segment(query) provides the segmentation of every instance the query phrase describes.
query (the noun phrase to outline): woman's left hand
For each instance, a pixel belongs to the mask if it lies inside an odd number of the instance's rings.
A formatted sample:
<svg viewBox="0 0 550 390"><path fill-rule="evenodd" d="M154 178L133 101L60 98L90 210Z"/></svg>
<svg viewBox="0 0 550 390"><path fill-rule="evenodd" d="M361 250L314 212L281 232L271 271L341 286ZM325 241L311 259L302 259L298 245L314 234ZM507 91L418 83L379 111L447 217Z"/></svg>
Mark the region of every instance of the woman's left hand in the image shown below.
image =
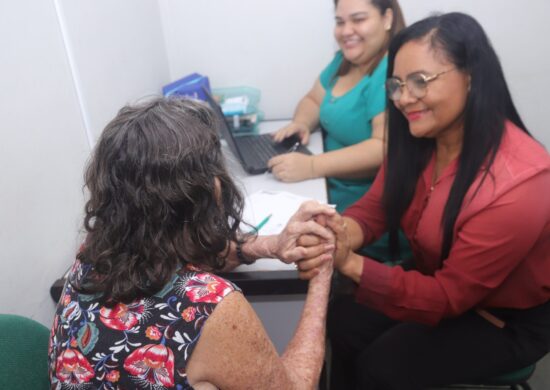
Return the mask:
<svg viewBox="0 0 550 390"><path fill-rule="evenodd" d="M268 163L268 166L275 177L284 182L294 182L306 180L314 178L313 160L313 156L295 152L278 155L270 159Z"/></svg>
<svg viewBox="0 0 550 390"><path fill-rule="evenodd" d="M336 240L336 248L334 254L334 267L340 270L346 266L346 264L350 259L352 253L349 235L347 225L346 219L339 215L335 215L335 216L327 220L327 225L333 232L335 236Z"/></svg>

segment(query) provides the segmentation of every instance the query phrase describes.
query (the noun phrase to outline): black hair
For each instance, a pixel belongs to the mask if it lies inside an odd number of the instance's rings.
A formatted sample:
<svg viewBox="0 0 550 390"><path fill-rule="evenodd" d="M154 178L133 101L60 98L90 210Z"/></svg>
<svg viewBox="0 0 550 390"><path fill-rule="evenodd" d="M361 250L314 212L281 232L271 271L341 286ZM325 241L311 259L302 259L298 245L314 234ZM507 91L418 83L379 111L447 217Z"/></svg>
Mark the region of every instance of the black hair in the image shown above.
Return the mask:
<svg viewBox="0 0 550 390"><path fill-rule="evenodd" d="M449 13L429 17L417 22L400 32L391 43L389 50L387 76L392 77L396 53L407 42L425 40L430 44L432 49L444 55L459 70L469 75L471 79L470 89L463 113L464 129L462 150L458 162L458 169L442 215L443 240L441 246L441 261L448 257L453 239L453 229L466 193L478 175L483 174L481 184L489 172L502 138L506 120L510 120L517 126L528 134L512 100L499 60L488 38L480 24L471 16L460 13ZM435 149L435 139L415 138L410 134L408 122L401 112L392 104L388 104L388 140L387 167L383 199L390 237L390 248L392 253L398 252L397 233L401 219L411 203L419 177L427 165Z"/></svg>
<svg viewBox="0 0 550 390"><path fill-rule="evenodd" d="M229 241L236 241L243 208L243 198L227 173L216 129L215 116L205 104L186 99L157 98L136 105L123 107L106 127L99 139L85 173L85 185L89 191L89 199L86 204L84 226L88 236L78 257L82 263L92 265L95 277L79 288L83 293L102 292L106 302L127 302L156 293L170 280L177 268L188 263L219 269L223 267L229 250Z"/></svg>

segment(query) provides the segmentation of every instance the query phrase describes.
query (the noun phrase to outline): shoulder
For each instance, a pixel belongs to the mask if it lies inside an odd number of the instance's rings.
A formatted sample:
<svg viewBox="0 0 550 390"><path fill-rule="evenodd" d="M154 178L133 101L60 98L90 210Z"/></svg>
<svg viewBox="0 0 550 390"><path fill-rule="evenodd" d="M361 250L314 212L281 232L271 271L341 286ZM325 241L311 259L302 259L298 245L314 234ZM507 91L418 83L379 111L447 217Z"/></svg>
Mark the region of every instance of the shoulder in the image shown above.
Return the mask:
<svg viewBox="0 0 550 390"><path fill-rule="evenodd" d="M385 105L386 94L385 91L385 85L387 69L387 56L384 56L374 70L369 74L364 76L361 82L362 84L361 92L364 97L369 100L375 99L380 101L380 103Z"/></svg>
<svg viewBox="0 0 550 390"><path fill-rule="evenodd" d="M328 63L327 68L332 68L335 72L341 64L343 60L343 55L341 51L339 50L334 54L333 58L329 64Z"/></svg>
<svg viewBox="0 0 550 390"><path fill-rule="evenodd" d="M174 288L179 292L179 295L183 295L192 302L197 303L219 303L226 296L232 292L241 290L235 284L230 281L212 273L201 270L192 266L188 266L181 269L177 274L177 279L174 284Z"/></svg>
<svg viewBox="0 0 550 390"><path fill-rule="evenodd" d="M204 325L201 337L187 367L187 374L191 385L203 381L211 383L220 388L266 388L291 388L275 349L253 309L242 294L236 293L230 295L219 304ZM239 371L239 375L233 374ZM246 366L246 370L241 369Z"/></svg>
<svg viewBox="0 0 550 390"><path fill-rule="evenodd" d="M521 181L545 171L550 170L550 156L543 145L516 126L508 120L502 140L494 162L494 171L499 174L502 178L513 181L517 180Z"/></svg>
<svg viewBox="0 0 550 390"><path fill-rule="evenodd" d="M371 78L373 81L380 82L384 85L387 75L387 70L388 62L387 55L380 60L380 61L376 67L371 74Z"/></svg>
<svg viewBox="0 0 550 390"><path fill-rule="evenodd" d="M469 188L469 197L468 208L473 212L491 205L514 204L518 207L525 207L527 202L533 202L522 195L529 193L535 198L542 199L550 186L550 156L543 146L511 122L507 122L505 132L489 173L482 186L478 186L484 175L479 176L475 183Z"/></svg>
<svg viewBox="0 0 550 390"><path fill-rule="evenodd" d="M387 56L384 56L378 64L370 74L365 75L362 81L364 84L363 91L379 92L381 91L385 94L385 83L387 75Z"/></svg>
<svg viewBox="0 0 550 390"><path fill-rule="evenodd" d="M341 51L337 51L334 56L331 62L324 68L319 77L321 84L325 90L329 86L337 72L343 60L343 56Z"/></svg>
<svg viewBox="0 0 550 390"><path fill-rule="evenodd" d="M365 108L368 113L368 117L371 118L384 111L386 107L386 95L385 84L387 68L387 56L384 56L377 66L370 75L365 75L362 81L361 95L367 104Z"/></svg>

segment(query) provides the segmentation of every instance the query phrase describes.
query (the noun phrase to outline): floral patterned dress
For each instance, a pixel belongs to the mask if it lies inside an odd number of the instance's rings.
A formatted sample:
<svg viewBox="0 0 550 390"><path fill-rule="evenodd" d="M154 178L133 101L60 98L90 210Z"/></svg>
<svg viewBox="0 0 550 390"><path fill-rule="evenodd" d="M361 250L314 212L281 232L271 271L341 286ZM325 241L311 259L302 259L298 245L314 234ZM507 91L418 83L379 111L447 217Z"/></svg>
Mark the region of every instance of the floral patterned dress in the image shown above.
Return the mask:
<svg viewBox="0 0 550 390"><path fill-rule="evenodd" d="M49 369L52 389L119 389L148 389L152 390L173 389L192 389L187 380L186 365L200 336L203 325L218 303L231 292L240 290L232 283L213 274L188 266L180 269L166 286L156 295L127 304L120 303L111 308L100 305L100 295L86 295L77 293L72 286L81 283L90 269L89 265L83 265L77 260L73 266L58 305L51 334L49 349Z"/></svg>

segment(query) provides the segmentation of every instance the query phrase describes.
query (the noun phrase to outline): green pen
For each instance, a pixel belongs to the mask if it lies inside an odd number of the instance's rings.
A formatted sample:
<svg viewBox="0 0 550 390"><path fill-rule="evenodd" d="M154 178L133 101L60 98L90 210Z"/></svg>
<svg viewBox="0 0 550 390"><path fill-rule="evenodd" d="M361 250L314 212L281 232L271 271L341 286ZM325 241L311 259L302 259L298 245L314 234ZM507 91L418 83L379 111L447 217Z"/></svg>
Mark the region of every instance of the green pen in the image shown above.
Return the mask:
<svg viewBox="0 0 550 390"><path fill-rule="evenodd" d="M253 228L254 231L257 232L267 223L272 216L272 214L267 215L262 221Z"/></svg>

